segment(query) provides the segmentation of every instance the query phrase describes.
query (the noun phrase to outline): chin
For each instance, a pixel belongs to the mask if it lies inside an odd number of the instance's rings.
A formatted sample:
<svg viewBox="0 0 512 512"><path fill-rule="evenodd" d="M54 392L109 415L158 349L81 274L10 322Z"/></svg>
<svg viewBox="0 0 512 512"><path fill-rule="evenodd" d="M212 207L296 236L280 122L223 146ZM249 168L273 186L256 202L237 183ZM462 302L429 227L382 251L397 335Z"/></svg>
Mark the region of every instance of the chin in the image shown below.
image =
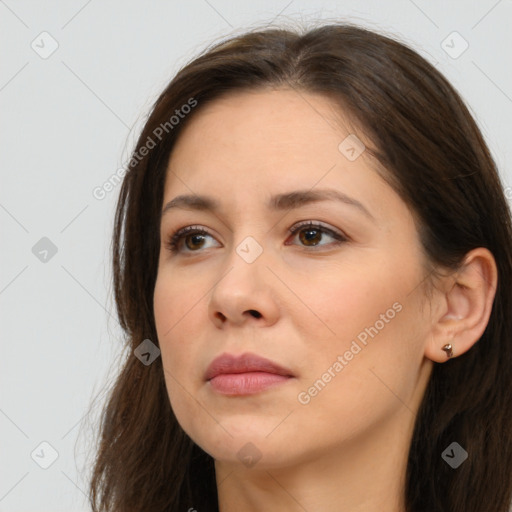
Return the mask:
<svg viewBox="0 0 512 512"><path fill-rule="evenodd" d="M304 447L296 440L292 430L288 430L281 425L276 429L280 422L274 418L263 419L248 415L242 417L238 416L227 420L219 420L222 425L217 424L206 431L196 430L193 436L189 434L197 445L217 461L231 465L239 466L241 468L265 470L290 466L298 462L304 454Z"/></svg>

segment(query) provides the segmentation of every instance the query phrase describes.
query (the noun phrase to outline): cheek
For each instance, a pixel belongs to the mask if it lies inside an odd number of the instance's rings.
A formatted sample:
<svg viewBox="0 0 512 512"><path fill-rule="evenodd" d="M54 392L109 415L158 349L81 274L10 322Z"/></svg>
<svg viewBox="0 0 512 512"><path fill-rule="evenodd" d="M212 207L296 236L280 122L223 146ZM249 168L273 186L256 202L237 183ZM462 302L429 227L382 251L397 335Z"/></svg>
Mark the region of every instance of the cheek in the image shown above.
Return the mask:
<svg viewBox="0 0 512 512"><path fill-rule="evenodd" d="M197 317L198 313L205 306L200 301L205 292L192 286L190 280L168 279L163 276L159 276L156 281L154 293L154 307L155 323L165 372L167 380L171 375L178 381L177 386L186 378L190 378L190 369L197 366L198 339L200 339L199 324ZM171 377L170 383L174 382Z"/></svg>
<svg viewBox="0 0 512 512"><path fill-rule="evenodd" d="M350 268L342 268L332 271L322 279L316 281L313 288L310 283L306 283L300 288L296 288L296 295L303 300L302 314L297 314L294 319L297 323L298 332L308 333L308 338L315 334L318 342L319 340L326 350L319 351L317 355L338 351L342 353L350 348L351 341L361 334L360 338L363 343L365 338L369 337L365 330L380 321L380 315L391 309L388 316L392 316L396 312L391 308L397 297L390 294L389 283L383 282L382 274L374 275L368 267L363 273L360 269ZM319 348L315 342L315 349Z"/></svg>
<svg viewBox="0 0 512 512"><path fill-rule="evenodd" d="M198 292L190 293L194 289L190 284L190 280L185 284L176 279L170 280L159 276L155 285L154 296L154 306L155 322L161 353L165 382L170 404L180 425L189 433L193 425L193 414L195 407L192 397L194 390L192 380L194 376L192 369L197 367L198 356L200 349L194 341L200 339L199 332L194 331L198 325L196 316L201 306L200 299L202 295Z"/></svg>
<svg viewBox="0 0 512 512"><path fill-rule="evenodd" d="M347 439L359 435L395 413L404 413L404 404L409 404L415 386L421 355L418 344L413 344L414 329L405 307L382 327L374 313L385 313L380 304L373 304L363 311L354 309L357 322L344 315L353 309L347 307L340 315L334 328L339 335L330 344L327 339L321 350L311 351L307 357L308 364L305 368L300 390L299 410L312 431L322 432L326 440ZM361 320L364 315L368 318L367 322ZM365 326L361 329L361 321Z"/></svg>
<svg viewBox="0 0 512 512"><path fill-rule="evenodd" d="M161 343L166 343L168 339L173 339L178 335L183 332L183 325L187 324L187 329L194 325L190 320L199 306L201 298L206 293L206 287L201 287L199 283L194 283L194 278L181 276L176 273L166 272L164 268L163 270L159 271L155 285L153 300L156 327L159 335L159 339Z"/></svg>
<svg viewBox="0 0 512 512"><path fill-rule="evenodd" d="M337 278L324 281L321 287L300 290L307 299L308 308L316 314L297 315L297 330L303 334L307 354L302 367L304 377L303 388L311 402L318 404L318 414L323 416L323 411L332 410L334 404L342 410L354 408L354 412L365 404L369 406L376 403L391 405L390 401L400 403L393 394L393 390L407 394L421 363L424 337L421 324L418 320L418 307L416 295L409 292L417 281L416 272L412 268L408 279L404 271L400 282L393 277L399 270L390 264L386 273L381 266L367 266L364 273L353 269L349 272L343 269L333 275Z"/></svg>

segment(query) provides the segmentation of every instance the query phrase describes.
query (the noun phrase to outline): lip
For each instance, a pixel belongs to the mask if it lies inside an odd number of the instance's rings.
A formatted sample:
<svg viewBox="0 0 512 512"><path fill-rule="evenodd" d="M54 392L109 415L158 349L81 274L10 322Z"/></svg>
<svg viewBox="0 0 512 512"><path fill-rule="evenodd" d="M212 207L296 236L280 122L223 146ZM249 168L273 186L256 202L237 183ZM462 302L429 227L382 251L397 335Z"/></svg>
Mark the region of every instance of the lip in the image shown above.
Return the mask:
<svg viewBox="0 0 512 512"><path fill-rule="evenodd" d="M212 388L219 393L227 395L244 395L257 393L274 386L284 383L294 376L290 370L270 360L251 353L245 353L237 356L225 353L213 360L207 369L205 375L205 381L209 382Z"/></svg>

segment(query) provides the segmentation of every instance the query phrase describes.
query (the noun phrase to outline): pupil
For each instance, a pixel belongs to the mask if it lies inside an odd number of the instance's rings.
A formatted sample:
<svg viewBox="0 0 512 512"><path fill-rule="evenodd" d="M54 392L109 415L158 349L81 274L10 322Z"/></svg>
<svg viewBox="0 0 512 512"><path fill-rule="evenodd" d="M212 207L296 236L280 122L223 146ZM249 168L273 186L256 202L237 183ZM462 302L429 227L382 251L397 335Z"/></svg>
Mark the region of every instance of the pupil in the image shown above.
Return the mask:
<svg viewBox="0 0 512 512"><path fill-rule="evenodd" d="M198 241L197 239L202 239L203 237L203 235L197 234L190 236L189 240L195 240L192 243L192 247L189 246L189 248L195 248L194 246L197 241ZM200 243L201 240L199 240Z"/></svg>
<svg viewBox="0 0 512 512"><path fill-rule="evenodd" d="M306 241L315 241L315 237L317 239L316 241L318 242L319 231L316 229L307 229L309 230L305 230L302 232L307 234L305 235Z"/></svg>

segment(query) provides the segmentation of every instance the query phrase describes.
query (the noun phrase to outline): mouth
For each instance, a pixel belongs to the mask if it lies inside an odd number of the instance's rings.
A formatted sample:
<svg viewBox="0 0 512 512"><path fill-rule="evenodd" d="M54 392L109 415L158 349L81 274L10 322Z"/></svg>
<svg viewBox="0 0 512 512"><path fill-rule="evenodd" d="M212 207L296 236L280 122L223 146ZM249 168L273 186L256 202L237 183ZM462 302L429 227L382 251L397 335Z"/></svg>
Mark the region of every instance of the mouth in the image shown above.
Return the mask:
<svg viewBox="0 0 512 512"><path fill-rule="evenodd" d="M290 370L270 360L251 353L245 353L239 356L235 356L231 354L223 354L212 361L205 374L205 379L214 391L224 395L238 396L254 394L285 383L295 376Z"/></svg>

